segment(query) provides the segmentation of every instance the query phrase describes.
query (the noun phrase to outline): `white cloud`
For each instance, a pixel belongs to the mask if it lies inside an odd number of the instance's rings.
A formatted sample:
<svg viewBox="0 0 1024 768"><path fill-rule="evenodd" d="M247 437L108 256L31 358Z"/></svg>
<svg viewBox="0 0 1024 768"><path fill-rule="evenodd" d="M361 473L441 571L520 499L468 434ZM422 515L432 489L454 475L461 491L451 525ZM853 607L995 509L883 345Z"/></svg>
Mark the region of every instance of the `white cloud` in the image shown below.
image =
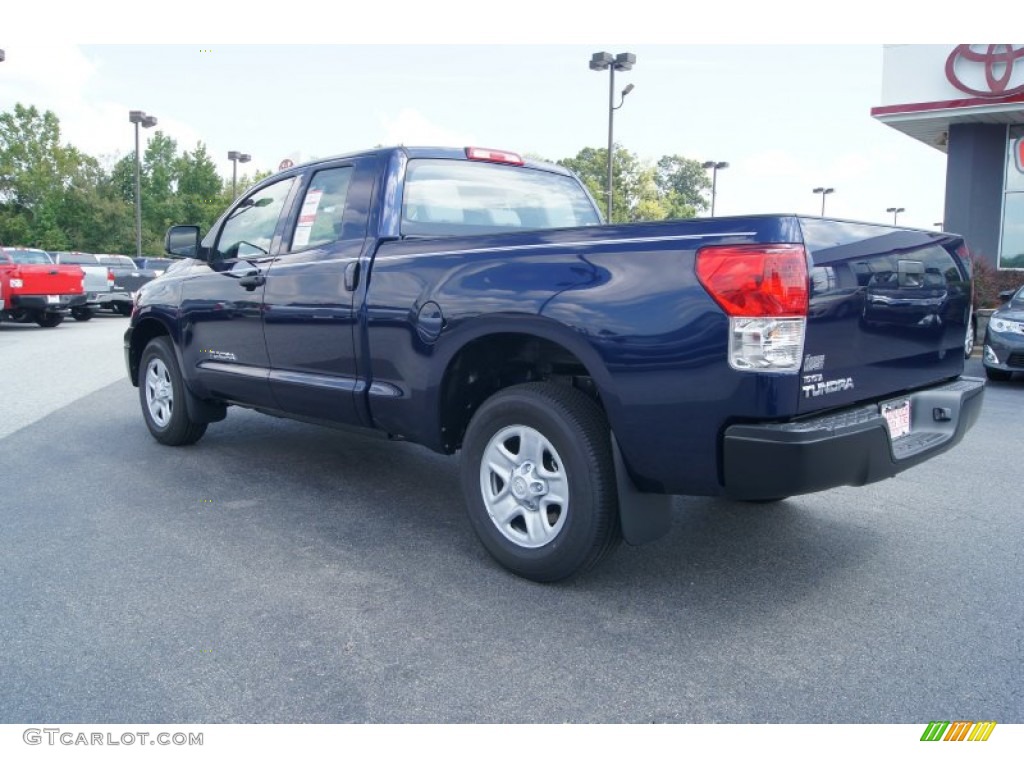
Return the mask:
<svg viewBox="0 0 1024 768"><path fill-rule="evenodd" d="M3 73L4 77L0 84L0 103L8 110L16 103L35 106L41 111L52 110L60 119L62 141L102 160L114 159L134 150L134 126L128 121L128 111L137 107L113 101L101 101L90 96L90 85L100 74L97 67L77 45L35 46L29 45L6 50ZM200 133L186 123L158 116L157 128L142 131L140 139L144 145L153 130L160 130L178 141L179 150L192 149L200 138Z"/></svg>
<svg viewBox="0 0 1024 768"><path fill-rule="evenodd" d="M463 146L474 145L476 141L472 134L450 130L432 122L415 109L402 108L396 117L381 115L379 119L384 137L381 142L386 145L395 145L402 144L408 146L424 145L437 146Z"/></svg>

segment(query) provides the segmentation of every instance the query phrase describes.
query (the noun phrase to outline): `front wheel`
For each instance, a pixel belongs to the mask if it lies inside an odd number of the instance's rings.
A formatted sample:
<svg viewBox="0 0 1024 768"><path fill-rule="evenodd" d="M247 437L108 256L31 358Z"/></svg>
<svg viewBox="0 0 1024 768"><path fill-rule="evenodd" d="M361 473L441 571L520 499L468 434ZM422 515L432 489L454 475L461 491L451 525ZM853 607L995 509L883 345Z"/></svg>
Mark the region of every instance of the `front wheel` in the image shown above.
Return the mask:
<svg viewBox="0 0 1024 768"><path fill-rule="evenodd" d="M122 316L127 317L131 316L132 312L132 305L128 303L121 302L114 304L114 310Z"/></svg>
<svg viewBox="0 0 1024 768"><path fill-rule="evenodd" d="M76 307L71 309L71 314L74 319L79 322L85 322L90 320L93 316L93 311L87 307Z"/></svg>
<svg viewBox="0 0 1024 768"><path fill-rule="evenodd" d="M40 326L46 328L52 328L61 324L64 318L63 315L55 313L40 313L36 315L35 322Z"/></svg>
<svg viewBox="0 0 1024 768"><path fill-rule="evenodd" d="M163 444L176 446L193 444L199 440L206 431L207 424L190 420L185 401L184 384L172 345L166 337L160 336L151 340L143 352L140 363L139 396L146 425L155 439Z"/></svg>
<svg viewBox="0 0 1024 768"><path fill-rule="evenodd" d="M467 429L462 449L461 476L470 522L483 545L496 560L512 572L534 581L551 582L566 579L591 569L612 552L621 540L617 491L608 425L603 413L595 403L576 389L547 383L529 383L500 390L477 410Z"/></svg>

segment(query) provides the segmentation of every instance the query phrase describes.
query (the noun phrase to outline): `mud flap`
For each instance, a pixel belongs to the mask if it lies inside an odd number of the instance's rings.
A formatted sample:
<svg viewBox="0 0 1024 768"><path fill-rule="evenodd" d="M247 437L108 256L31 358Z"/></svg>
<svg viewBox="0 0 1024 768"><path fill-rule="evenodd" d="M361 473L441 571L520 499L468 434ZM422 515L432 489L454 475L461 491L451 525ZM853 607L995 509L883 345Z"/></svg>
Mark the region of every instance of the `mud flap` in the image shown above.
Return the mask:
<svg viewBox="0 0 1024 768"><path fill-rule="evenodd" d="M636 488L630 477L614 434L611 439L618 495L621 530L625 541L633 546L652 542L667 534L671 527L671 495L642 493Z"/></svg>

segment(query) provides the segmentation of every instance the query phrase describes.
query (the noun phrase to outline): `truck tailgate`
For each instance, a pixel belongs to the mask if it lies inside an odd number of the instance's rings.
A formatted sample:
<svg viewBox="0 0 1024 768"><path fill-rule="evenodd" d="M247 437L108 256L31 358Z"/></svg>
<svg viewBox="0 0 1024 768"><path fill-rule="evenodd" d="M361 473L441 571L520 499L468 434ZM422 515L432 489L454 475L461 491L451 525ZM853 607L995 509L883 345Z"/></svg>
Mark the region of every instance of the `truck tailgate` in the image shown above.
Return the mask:
<svg viewBox="0 0 1024 768"><path fill-rule="evenodd" d="M83 290L83 273L81 269L72 265L33 265L23 264L18 266L16 275L24 282L21 288L11 288L11 294L30 295L81 294Z"/></svg>
<svg viewBox="0 0 1024 768"><path fill-rule="evenodd" d="M963 369L963 351L971 305L971 286L968 274L955 251L963 242L955 236L874 225L815 219L800 219L806 246L811 259L809 312L797 409L801 414L835 408L905 392L959 376Z"/></svg>

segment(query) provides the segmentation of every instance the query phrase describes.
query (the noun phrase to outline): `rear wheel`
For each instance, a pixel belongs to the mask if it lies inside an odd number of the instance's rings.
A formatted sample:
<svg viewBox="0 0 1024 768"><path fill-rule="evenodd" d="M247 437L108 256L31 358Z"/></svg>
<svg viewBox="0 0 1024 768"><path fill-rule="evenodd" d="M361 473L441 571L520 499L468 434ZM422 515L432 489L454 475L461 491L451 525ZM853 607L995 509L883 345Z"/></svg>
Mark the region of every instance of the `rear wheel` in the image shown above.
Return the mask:
<svg viewBox="0 0 1024 768"><path fill-rule="evenodd" d="M132 314L132 304L122 302L115 304L115 310L121 315L127 317Z"/></svg>
<svg viewBox="0 0 1024 768"><path fill-rule="evenodd" d="M470 521L482 544L500 564L519 575L542 583L566 579L589 570L611 553L621 540L617 491L608 425L601 409L581 392L568 387L544 383L531 383L500 390L480 407L467 428L462 450L461 475Z"/></svg>
<svg viewBox="0 0 1024 768"><path fill-rule="evenodd" d="M184 384L172 346L166 337L161 336L151 340L144 350L140 363L139 384L139 396L146 425L156 440L167 445L187 445L197 442L206 431L207 424L190 420L185 401Z"/></svg>
<svg viewBox="0 0 1024 768"><path fill-rule="evenodd" d="M55 313L39 313L35 318L35 322L40 326L46 328L56 327L62 323L64 318L63 315Z"/></svg>
<svg viewBox="0 0 1024 768"><path fill-rule="evenodd" d="M89 321L93 316L93 311L87 307L76 307L71 309L71 315L76 321L83 322Z"/></svg>
<svg viewBox="0 0 1024 768"><path fill-rule="evenodd" d="M985 369L986 375L989 380L1000 382L1009 381L1012 376L1012 372L986 367Z"/></svg>

